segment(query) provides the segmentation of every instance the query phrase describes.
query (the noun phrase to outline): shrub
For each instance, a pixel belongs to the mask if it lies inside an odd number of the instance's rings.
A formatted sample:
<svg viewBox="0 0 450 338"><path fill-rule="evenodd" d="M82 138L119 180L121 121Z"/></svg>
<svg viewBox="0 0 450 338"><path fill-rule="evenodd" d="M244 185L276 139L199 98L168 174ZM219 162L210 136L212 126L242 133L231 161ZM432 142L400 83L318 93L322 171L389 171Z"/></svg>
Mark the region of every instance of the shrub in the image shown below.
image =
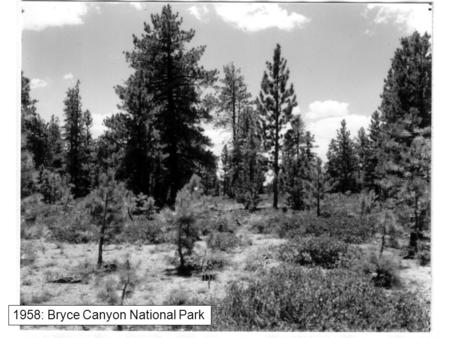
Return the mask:
<svg viewBox="0 0 450 338"><path fill-rule="evenodd" d="M221 330L260 330L353 331L428 331L430 326L429 310L415 293L400 291L387 292L383 289L375 288L369 280L346 270L323 270L319 269L303 270L298 267L280 266L262 274L246 284L233 282L227 290L226 296L214 308L214 320L212 329Z"/></svg>
<svg viewBox="0 0 450 338"><path fill-rule="evenodd" d="M430 265L431 259L430 251L428 250L421 250L423 251L419 251L417 257L418 255L419 263L422 266L426 266Z"/></svg>
<svg viewBox="0 0 450 338"><path fill-rule="evenodd" d="M398 275L399 263L391 258L383 256L379 258L373 258L375 265L375 269L372 280L375 286L379 287L390 288L402 285L401 284L400 278Z"/></svg>
<svg viewBox="0 0 450 338"><path fill-rule="evenodd" d="M258 233L263 234L276 234L281 237L284 237L288 234L299 229L300 225L298 216L279 211L266 215L259 215L250 219L250 229Z"/></svg>
<svg viewBox="0 0 450 338"><path fill-rule="evenodd" d="M163 305L173 306L177 306L188 305L189 301L189 297L187 295L187 291L183 289L172 289L169 294L165 301L164 300Z"/></svg>
<svg viewBox="0 0 450 338"><path fill-rule="evenodd" d="M134 243L136 242L150 244L157 244L165 242L167 239L166 233L167 233L165 224L163 223L161 219L157 218L149 220L149 219L143 216L136 216L126 224L121 234L118 238L118 241L122 241Z"/></svg>
<svg viewBox="0 0 450 338"><path fill-rule="evenodd" d="M37 249L35 245L31 242L26 242L22 241L21 244L20 262L21 266L26 266L31 265L35 262L37 257L36 250Z"/></svg>
<svg viewBox="0 0 450 338"><path fill-rule="evenodd" d="M347 251L348 245L345 243L325 235L319 237L299 238L292 241L286 245L283 245L279 250L279 256L282 261L304 265L315 265L330 269L331 268L336 268L340 260Z"/></svg>
<svg viewBox="0 0 450 338"><path fill-rule="evenodd" d="M317 217L311 214L304 215L298 221L303 225L305 234L310 235L319 236L323 234L327 234L347 243L359 244L364 242L373 237L376 229L374 225L374 217L370 216L361 219L357 217L347 215L343 212L335 214L330 218Z"/></svg>
<svg viewBox="0 0 450 338"><path fill-rule="evenodd" d="M214 232L209 235L207 239L207 246L211 249L216 250L227 251L236 247L240 245L240 241L239 239L235 234L227 232Z"/></svg>
<svg viewBox="0 0 450 338"><path fill-rule="evenodd" d="M206 271L220 270L229 265L229 259L224 255L220 253L214 253L210 255L206 258L206 262L204 264L203 269Z"/></svg>
<svg viewBox="0 0 450 338"><path fill-rule="evenodd" d="M97 231L94 226L90 221L89 215L86 213L84 201L81 201L66 211L60 210L55 211L55 213L45 218L51 233L51 238L56 241L60 242L75 243L75 244L82 243L87 243L95 239Z"/></svg>
<svg viewBox="0 0 450 338"><path fill-rule="evenodd" d="M105 282L104 287L97 293L97 297L101 304L115 305L119 305L120 299L117 290L117 281L113 278L108 278Z"/></svg>
<svg viewBox="0 0 450 338"><path fill-rule="evenodd" d="M209 214L201 220L201 226L200 224L201 231L203 235L207 235L213 232L228 232L232 233L236 230L236 225L232 218L229 214L225 215L220 215L216 217L213 217Z"/></svg>
<svg viewBox="0 0 450 338"><path fill-rule="evenodd" d="M324 199L323 206L323 215L332 217L336 214L340 214L343 213L348 216L356 216L360 214L361 210L361 198L359 194L354 194L348 195L340 193L335 193L331 194L326 194Z"/></svg>

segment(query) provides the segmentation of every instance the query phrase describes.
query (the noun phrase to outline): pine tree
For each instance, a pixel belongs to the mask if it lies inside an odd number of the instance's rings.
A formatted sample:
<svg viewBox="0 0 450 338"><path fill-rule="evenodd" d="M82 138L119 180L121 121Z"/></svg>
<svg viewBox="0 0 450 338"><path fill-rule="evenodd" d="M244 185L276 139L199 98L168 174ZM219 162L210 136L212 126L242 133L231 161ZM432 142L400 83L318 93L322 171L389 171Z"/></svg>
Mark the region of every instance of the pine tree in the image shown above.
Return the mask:
<svg viewBox="0 0 450 338"><path fill-rule="evenodd" d="M291 122L291 128L285 133L282 157L282 172L281 176L282 190L287 193L287 202L294 210L303 210L309 207L311 188L311 168L313 156L312 150L313 144L313 138L309 132L305 133L304 123L300 116L295 116Z"/></svg>
<svg viewBox="0 0 450 338"><path fill-rule="evenodd" d="M316 215L319 216L321 215L321 201L325 194L325 179L322 166L322 161L320 158L316 157L312 167L311 175L312 181L312 192L313 206L315 203L316 209Z"/></svg>
<svg viewBox="0 0 450 338"><path fill-rule="evenodd" d="M223 67L224 77L220 79L221 85L219 88L218 102L219 114L217 124L231 129L233 143L236 143L238 122L241 111L249 104L250 94L247 90L247 87L240 69L235 67L234 63L231 63Z"/></svg>
<svg viewBox="0 0 450 338"><path fill-rule="evenodd" d="M53 171L61 173L63 169L64 159L64 147L61 130L59 123L59 119L52 114L47 130L47 140L49 151L48 167L52 169Z"/></svg>
<svg viewBox="0 0 450 338"><path fill-rule="evenodd" d="M369 131L368 135L369 141L369 149L367 161L367 165L365 173L365 186L368 190L372 190L378 195L380 195L379 183L380 177L377 168L379 162L380 152L382 149L383 142L382 135L380 115L378 111L376 111L372 114L371 121L369 127Z"/></svg>
<svg viewBox="0 0 450 338"><path fill-rule="evenodd" d="M182 30L182 19L172 11L171 5L165 5L160 14L151 15L151 24L144 23L144 32L141 37L133 36L134 49L126 54L126 59L134 72L123 86L117 86L117 92L123 103L122 108L130 117L137 129L131 133L136 140L128 143L125 157L138 159L131 165L130 178L130 188L135 192L151 193L158 205L175 203L176 193L189 179L199 164L214 166L214 156L206 148L210 143L209 139L204 135L200 123L209 118L209 112L202 103L200 89L211 85L215 78L216 71L207 71L199 63L206 46L188 48L195 34L193 30ZM149 139L153 140L150 144L159 145L158 149L148 149Z"/></svg>
<svg viewBox="0 0 450 338"><path fill-rule="evenodd" d="M24 76L22 71L21 76L21 196L25 197L29 195L33 192L34 188L35 165L32 152L29 146L29 136L28 125L36 111L35 105L36 101L31 99L30 94L30 90L29 79Z"/></svg>
<svg viewBox="0 0 450 338"><path fill-rule="evenodd" d="M123 184L116 181L114 177L115 175L113 171L109 170L108 172L101 175L98 188L97 188L90 193L86 200L86 205L89 211L92 223L98 226L99 230L98 241L98 250L97 267L101 268L103 264L103 247L106 241L111 240L114 235L118 233L126 217L125 206L124 199L126 195L126 190Z"/></svg>
<svg viewBox="0 0 450 338"><path fill-rule="evenodd" d="M238 132L236 146L240 151L241 155L241 160L239 164L239 170L237 174L237 178L233 187L237 201L244 204L245 209L252 211L256 210L258 204L260 200L259 193L264 181L264 160L261 154L261 134L255 110L249 105L242 112L239 117Z"/></svg>
<svg viewBox="0 0 450 338"><path fill-rule="evenodd" d="M230 182L231 180L231 170L230 157L227 145L225 144L222 150L221 157L222 171L223 175L222 180L223 190L223 194L227 196L232 197L232 190Z"/></svg>
<svg viewBox="0 0 450 338"><path fill-rule="evenodd" d="M368 187L367 177L371 175L367 172L370 170L370 158L371 154L370 143L369 137L366 134L365 130L362 126L358 131L358 134L355 141L355 150L357 158L357 183L359 190L364 189Z"/></svg>
<svg viewBox="0 0 450 338"><path fill-rule="evenodd" d="M396 50L384 85L380 109L381 113L381 145L378 157L377 174L380 178L378 182L383 200L394 201L398 209L403 209L402 214L406 214L405 222L410 231L410 240L409 247L411 257L418 251L417 241L422 235L422 231L429 225L430 193L430 168L431 156L430 152L431 128L431 52L430 37L426 32L423 36L415 31L411 36L401 39L401 46Z"/></svg>
<svg viewBox="0 0 450 338"><path fill-rule="evenodd" d="M327 155L328 159L327 168L327 174L330 181L331 191L345 193L349 191L353 192L357 191L357 184L356 179L357 171L357 158L355 152L355 146L351 138L350 133L347 128L345 118L341 123L341 128L337 132L337 137L331 141Z"/></svg>
<svg viewBox="0 0 450 338"><path fill-rule="evenodd" d="M91 138L89 129L92 123L89 111L83 112L80 93L80 80L76 84L73 88L68 89L64 103L65 122L63 128L64 132L63 136L66 146L65 169L70 178L70 181L73 186L73 193L75 197L85 196L90 191L90 178L88 165L91 159Z"/></svg>
<svg viewBox="0 0 450 338"><path fill-rule="evenodd" d="M273 61L266 63L267 69L264 73L261 85L261 90L257 100L257 104L263 118L264 142L264 147L271 155L270 162L273 172L273 207L278 209L279 179L279 165L282 140L282 130L291 119L293 109L297 104L296 97L294 91L293 85L288 86L289 74L287 67L287 61L281 55L281 48L278 43L274 51Z"/></svg>
<svg viewBox="0 0 450 338"><path fill-rule="evenodd" d="M193 252L194 245L199 236L199 231L196 220L198 215L201 211L203 203L203 197L202 199L203 189L198 176L193 175L188 183L178 192L175 205L175 218L173 222L175 227L175 242L177 246L177 253L180 261L178 269L179 273L182 274L188 273L189 268L187 259Z"/></svg>

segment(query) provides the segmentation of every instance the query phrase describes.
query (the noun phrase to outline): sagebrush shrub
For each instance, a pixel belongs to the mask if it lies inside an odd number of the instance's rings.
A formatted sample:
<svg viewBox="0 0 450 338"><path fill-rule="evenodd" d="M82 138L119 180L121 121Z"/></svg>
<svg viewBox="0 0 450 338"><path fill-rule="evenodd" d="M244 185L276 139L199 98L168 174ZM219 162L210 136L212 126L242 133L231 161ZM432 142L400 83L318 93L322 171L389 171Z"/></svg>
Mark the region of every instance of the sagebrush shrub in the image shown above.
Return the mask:
<svg viewBox="0 0 450 338"><path fill-rule="evenodd" d="M323 270L319 268L307 270L297 267L283 265L259 275L253 280L247 283L232 283L228 289L225 297L214 308L214 320L212 329L221 330L262 330L351 331L427 331L430 327L429 307L415 294L398 290L387 292L383 289L374 287L370 280L347 270Z"/></svg>

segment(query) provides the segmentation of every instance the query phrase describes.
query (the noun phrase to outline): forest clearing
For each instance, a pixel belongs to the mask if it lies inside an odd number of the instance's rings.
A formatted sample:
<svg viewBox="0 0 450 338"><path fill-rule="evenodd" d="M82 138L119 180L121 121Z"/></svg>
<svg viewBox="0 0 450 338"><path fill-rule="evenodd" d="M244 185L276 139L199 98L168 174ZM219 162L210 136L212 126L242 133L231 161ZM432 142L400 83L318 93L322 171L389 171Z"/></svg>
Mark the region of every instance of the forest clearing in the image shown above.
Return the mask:
<svg viewBox="0 0 450 338"><path fill-rule="evenodd" d="M312 102L307 112L300 110L298 92L311 90L302 82L294 87L291 65L302 61L285 58L291 50L275 40L261 64L257 90L250 91L243 69L229 61L220 71L203 62L209 46L197 44L197 31L186 27L182 17L171 5L158 4L160 11L152 10L139 35L126 36L129 48L123 54L128 73L113 89L118 103L115 111L101 117L102 130L98 130L98 115L83 107L81 81L67 74L61 79L71 81L62 101L62 121L54 114L48 121L41 116L32 91L40 82L21 75L21 305L212 305L212 326L170 326L170 330L355 331L430 331L431 294L431 35L414 31L397 40L381 90L379 106L373 113L357 116L348 112L348 103L329 100ZM167 327L116 326L97 327L63 327L70 330L167 330ZM260 11L283 11L278 3L256 7ZM221 131L230 136L222 143L217 142ZM353 121L364 121L354 134ZM287 36L292 27L278 26ZM358 86L352 86L351 95L358 97ZM299 15L293 17L300 30ZM185 13L198 14L191 7ZM321 150L326 140L327 154ZM319 81L319 90L327 86Z"/></svg>

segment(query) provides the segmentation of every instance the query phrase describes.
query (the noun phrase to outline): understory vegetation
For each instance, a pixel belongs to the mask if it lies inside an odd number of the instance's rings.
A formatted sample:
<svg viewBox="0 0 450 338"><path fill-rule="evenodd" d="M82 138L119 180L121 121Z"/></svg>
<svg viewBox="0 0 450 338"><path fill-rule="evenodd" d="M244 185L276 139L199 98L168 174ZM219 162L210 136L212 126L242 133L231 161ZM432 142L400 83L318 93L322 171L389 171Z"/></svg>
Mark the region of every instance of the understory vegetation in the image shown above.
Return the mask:
<svg viewBox="0 0 450 338"><path fill-rule="evenodd" d="M21 304L70 304L149 305L212 304L212 330L400 331L430 331L430 260L431 66L430 36L416 32L400 41L385 81L379 109L373 113L370 125L352 138L344 119L329 146L326 162L315 153L315 141L300 115L293 114L297 99L293 84L289 82L289 70L280 45L276 45L262 77L259 94L250 94L241 70L232 63L225 65L222 73L204 68L200 61L206 46L195 47L194 30L184 30L181 18L167 4L159 14L152 14L141 36L133 36L133 50L124 53L132 75L115 89L120 101L119 112L105 119L105 132L95 139L91 134L92 114L82 108L79 81L65 93L63 126L54 116L48 123L40 117L30 91L30 80L22 75L21 230ZM219 158L210 151L211 141L204 133L203 123L210 123L227 129L231 135Z"/></svg>

